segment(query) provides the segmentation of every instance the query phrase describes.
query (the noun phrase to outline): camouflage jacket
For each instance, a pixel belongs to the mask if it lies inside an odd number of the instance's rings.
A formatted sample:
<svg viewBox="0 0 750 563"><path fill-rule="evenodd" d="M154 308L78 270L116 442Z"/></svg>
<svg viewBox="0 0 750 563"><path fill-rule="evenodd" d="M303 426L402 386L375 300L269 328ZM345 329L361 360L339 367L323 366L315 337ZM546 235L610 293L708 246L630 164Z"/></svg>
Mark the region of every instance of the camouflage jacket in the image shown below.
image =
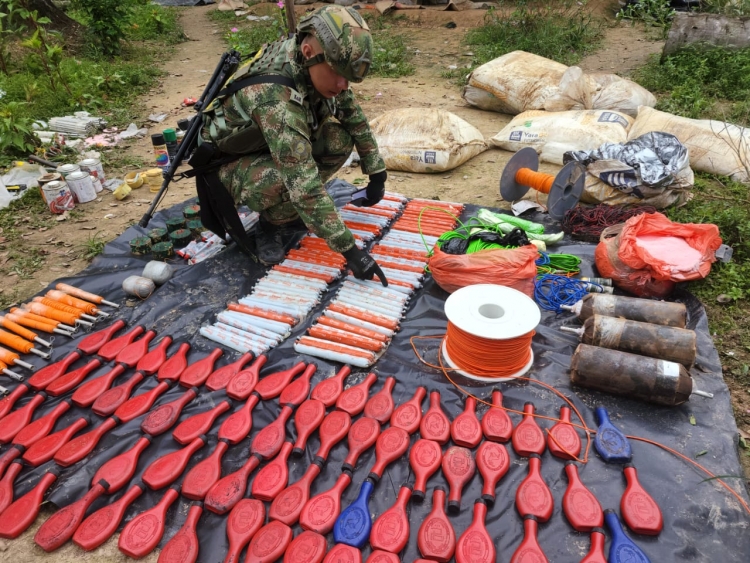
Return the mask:
<svg viewBox="0 0 750 563"><path fill-rule="evenodd" d="M335 117L352 138L360 158L363 173L370 175L386 169L366 118L350 88L329 101L317 94L297 58L298 47L294 38L268 44L248 63L239 68L234 79L263 74L279 74L293 79L297 86L296 90L277 84L261 84L246 87L224 100L221 112L229 130L252 121L252 127L258 129L253 148L259 150L269 150L280 172L293 204L303 220L314 233L327 241L333 250L341 252L350 249L354 243L353 236L343 224L332 200L323 187L316 163L312 156L312 144L318 137L321 122ZM203 139L214 137L204 126Z"/></svg>

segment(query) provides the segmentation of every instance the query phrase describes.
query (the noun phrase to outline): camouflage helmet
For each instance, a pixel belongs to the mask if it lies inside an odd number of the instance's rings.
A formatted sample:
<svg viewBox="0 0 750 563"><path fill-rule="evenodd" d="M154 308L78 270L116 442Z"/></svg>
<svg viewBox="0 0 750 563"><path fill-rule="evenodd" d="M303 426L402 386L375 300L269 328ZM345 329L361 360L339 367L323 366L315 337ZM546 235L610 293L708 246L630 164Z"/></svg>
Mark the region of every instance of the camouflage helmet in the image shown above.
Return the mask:
<svg viewBox="0 0 750 563"><path fill-rule="evenodd" d="M324 52L324 56L318 55L308 60L305 66L309 67L324 61L329 63L336 72L351 82L357 83L362 82L369 70L372 58L373 44L368 25L354 9L337 5L330 5L322 8L306 16L299 22L297 30L300 37L311 33L319 40Z"/></svg>

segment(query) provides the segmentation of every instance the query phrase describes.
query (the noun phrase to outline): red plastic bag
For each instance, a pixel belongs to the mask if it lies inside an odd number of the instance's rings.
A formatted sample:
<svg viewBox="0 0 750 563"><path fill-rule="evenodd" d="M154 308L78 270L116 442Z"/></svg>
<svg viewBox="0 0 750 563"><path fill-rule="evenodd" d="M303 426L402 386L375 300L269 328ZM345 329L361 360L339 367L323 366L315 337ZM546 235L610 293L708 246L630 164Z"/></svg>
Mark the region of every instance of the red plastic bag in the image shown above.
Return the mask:
<svg viewBox="0 0 750 563"><path fill-rule="evenodd" d="M716 260L715 253L722 242L718 227L712 224L688 224L674 223L661 213L638 215L626 221L619 237L619 245L618 256L623 263L634 269L649 269L653 278L659 280L679 282L705 278L709 274L712 263Z"/></svg>
<svg viewBox="0 0 750 563"><path fill-rule="evenodd" d="M504 249L486 250L466 255L454 255L445 253L436 247L433 255L427 262L433 277L440 287L450 293L469 285L490 283L510 287L533 297L536 268L535 260L540 256L535 246L528 245L515 249Z"/></svg>

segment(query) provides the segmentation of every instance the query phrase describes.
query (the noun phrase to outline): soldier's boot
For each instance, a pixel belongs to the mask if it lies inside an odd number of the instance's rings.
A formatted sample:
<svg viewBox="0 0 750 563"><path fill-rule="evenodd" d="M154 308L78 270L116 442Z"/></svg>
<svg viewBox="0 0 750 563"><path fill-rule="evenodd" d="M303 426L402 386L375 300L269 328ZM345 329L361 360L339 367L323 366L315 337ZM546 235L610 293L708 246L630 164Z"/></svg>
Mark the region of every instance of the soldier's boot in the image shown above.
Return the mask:
<svg viewBox="0 0 750 563"><path fill-rule="evenodd" d="M283 261L285 255L280 228L262 219L257 223L255 236L256 244L256 254L261 263L268 266L275 265Z"/></svg>

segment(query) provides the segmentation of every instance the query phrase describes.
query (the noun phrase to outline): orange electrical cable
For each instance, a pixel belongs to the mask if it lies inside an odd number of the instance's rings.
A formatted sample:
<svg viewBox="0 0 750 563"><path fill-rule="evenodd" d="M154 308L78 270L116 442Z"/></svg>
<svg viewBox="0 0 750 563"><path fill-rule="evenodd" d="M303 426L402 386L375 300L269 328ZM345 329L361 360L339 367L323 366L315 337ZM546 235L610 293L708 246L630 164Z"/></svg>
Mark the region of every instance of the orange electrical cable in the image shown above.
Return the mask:
<svg viewBox="0 0 750 563"><path fill-rule="evenodd" d="M548 195L555 180L555 176L548 174L534 171L527 168L521 168L516 172L515 179L518 184L531 187L537 191Z"/></svg>
<svg viewBox="0 0 750 563"><path fill-rule="evenodd" d="M534 331L528 333L519 337L503 340L493 340L473 335L460 329L449 321L445 338L445 343L448 355L457 368L480 377L489 378L504 378L520 371L528 364L531 357L531 343Z"/></svg>
<svg viewBox="0 0 750 563"><path fill-rule="evenodd" d="M436 335L434 336L416 336L409 338L412 348L420 363L435 369L441 370L450 383L465 395L474 399L479 403L486 405L491 408L497 408L523 416L528 416L528 413L502 406L495 405L476 396L459 385L451 378L448 372L457 370L444 366L441 355L437 354L439 365L435 365L428 362L418 352L414 341L424 339L445 339L446 335ZM739 494L726 483L700 464L681 453L663 444L643 437L628 435L627 438L653 445L662 449L683 460L688 462L716 481L734 497L735 497L746 512L750 515L750 507ZM591 443L591 436L596 434L596 430L588 427L576 406L564 395L553 387L541 381L525 377L518 377L513 380L532 382L551 391L565 401L581 422L581 424L570 423L573 427L583 430L586 436L586 445L582 459L574 456L576 461L587 464ZM539 419L561 422L559 418L549 417L535 413L530 415ZM551 435L547 429L547 433L558 446L567 453L572 454L567 450Z"/></svg>

